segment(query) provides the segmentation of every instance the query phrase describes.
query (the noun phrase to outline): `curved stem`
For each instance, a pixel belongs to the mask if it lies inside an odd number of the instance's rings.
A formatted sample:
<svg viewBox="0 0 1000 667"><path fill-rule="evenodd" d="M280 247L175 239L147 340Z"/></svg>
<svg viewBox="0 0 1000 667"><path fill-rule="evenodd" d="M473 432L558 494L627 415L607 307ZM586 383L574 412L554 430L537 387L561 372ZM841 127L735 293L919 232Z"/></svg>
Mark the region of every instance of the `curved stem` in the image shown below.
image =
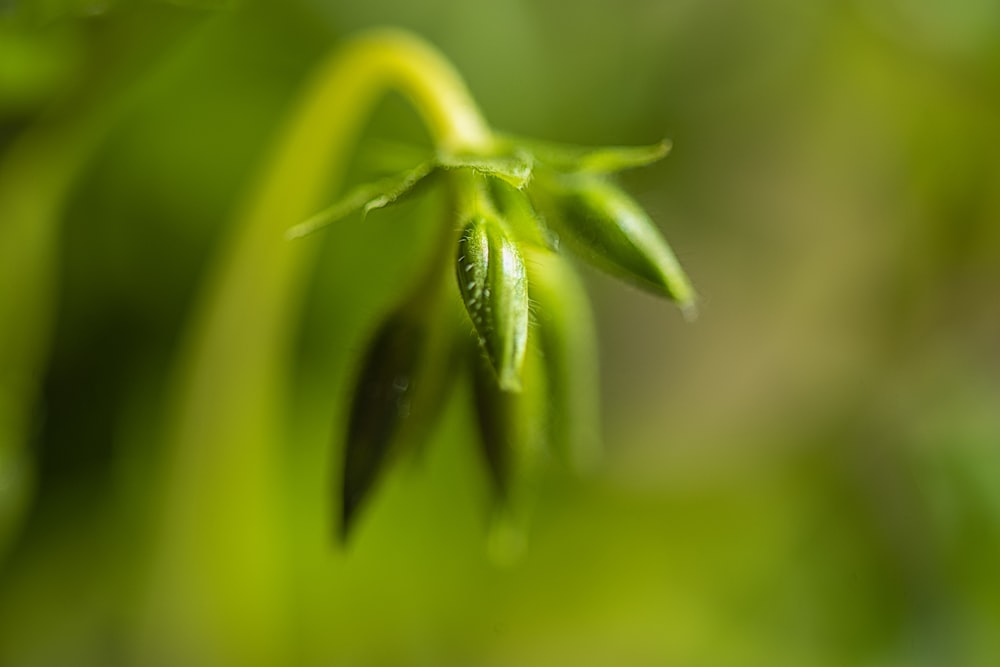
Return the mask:
<svg viewBox="0 0 1000 667"><path fill-rule="evenodd" d="M350 40L323 66L297 111L213 270L185 341L175 385L166 446L170 456L161 539L152 573L153 583L140 654L186 657L216 653L234 664L281 664L288 632L283 627L282 560L277 493L280 437L288 360L299 322L307 275L315 260L315 244L285 242L284 231L316 209L319 197L340 179L363 123L375 101L391 89L399 90L413 103L440 148L451 151L489 150L495 140L457 73L434 49L406 33L379 29Z"/></svg>
<svg viewBox="0 0 1000 667"><path fill-rule="evenodd" d="M428 126L440 148L459 153L469 149L487 149L495 143L493 134L457 72L438 52L409 33L393 29L382 29L369 32L348 42L331 63L325 78L329 81L339 78L341 89L356 88L350 97L355 103L355 109L360 110L376 96L394 88L407 95Z"/></svg>

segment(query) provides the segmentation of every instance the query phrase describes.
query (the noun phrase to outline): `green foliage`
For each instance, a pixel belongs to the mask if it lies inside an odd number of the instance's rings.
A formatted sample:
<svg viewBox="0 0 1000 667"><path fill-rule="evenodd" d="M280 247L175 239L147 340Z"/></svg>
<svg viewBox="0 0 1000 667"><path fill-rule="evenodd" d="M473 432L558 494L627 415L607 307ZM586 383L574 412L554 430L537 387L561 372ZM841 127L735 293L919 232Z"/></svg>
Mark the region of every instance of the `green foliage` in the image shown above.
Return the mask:
<svg viewBox="0 0 1000 667"><path fill-rule="evenodd" d="M1000 245L998 9L985 2L921 3L596 3L463 1L234 3L214 15L185 3L25 0L0 15L0 498L0 665L573 665L1000 665L999 530L1000 369L996 349ZM357 77L335 76L322 54L354 43L339 36L389 22L425 35L455 60L497 125L561 142L633 143L668 135L677 140L668 160L620 173L612 169L658 156L660 147L637 148L632 158L578 160L591 149L488 134L472 114L452 133L413 87L383 99L378 66ZM531 314L519 392L502 391L455 284L461 180L476 180L523 258ZM559 216L560 190L586 181L620 188L662 229L697 283L702 318L692 327L656 300L663 288L624 289L588 264L628 281L625 270L586 259L587 243L560 225L600 218L589 203ZM382 402L390 438L374 479L347 521L343 485L355 395L388 321L427 331L414 383L397 395L429 407L406 411ZM363 184L433 161L434 170L391 204L360 215L378 190L326 232L289 243L285 231ZM330 538L333 526L350 532L349 546Z"/></svg>
<svg viewBox="0 0 1000 667"><path fill-rule="evenodd" d="M377 182L357 187L337 203L288 230L289 238L302 237L360 210L366 213L404 200L437 171L446 181L459 217L455 270L458 292L501 393L494 395L477 372L476 390L481 442L501 500L520 466L510 466L522 437L511 435L522 430L551 433L571 459L592 459L593 442L600 437L586 414L595 410L591 400L573 396L593 396L595 378L591 372L576 373L574 366L593 367L591 347L572 343L576 329L589 329L585 311L560 306L562 299L578 299L571 286L563 296L560 278L540 282L541 299L535 301L536 319L553 327L542 335L547 363L537 381L552 388L551 396L534 389L530 401L553 403L551 426L542 410L521 408L527 399L503 398L503 392L522 392L522 366L529 337L529 294L536 294L521 254L543 247L557 248L561 237L584 258L640 286L674 300L691 315L695 296L673 253L639 205L598 173L645 165L666 155L668 143L648 147L592 149L504 139L500 156L493 145L483 153L441 157ZM374 338L355 388L345 450L342 523L344 534L357 509L390 458L386 453L404 439L398 426L410 418L431 421L412 403L410 394L422 383L416 368L424 363L424 329L391 315ZM548 230L532 204L541 200L557 234ZM445 247L431 257L437 263L454 239L444 234ZM411 314L420 311L419 300L406 308ZM574 429L566 425L580 422L590 428Z"/></svg>
<svg viewBox="0 0 1000 667"><path fill-rule="evenodd" d="M591 337L586 309L561 305L561 300L580 301L575 289L541 253L557 251L562 239L584 259L636 285L677 302L687 315L693 316L695 295L672 251L641 207L607 178L608 173L647 165L667 155L669 142L637 147L587 148L501 136L455 152L439 147L436 158L379 181L357 186L336 203L287 230L290 239L308 235L359 211L367 213L406 200L433 177L445 181L457 216L458 239L445 233L425 272L434 276L434 263L454 254L457 289L500 392L485 387L480 364L474 364L480 439L501 502L510 498L506 491L522 467L509 463L522 457L525 428L548 449L559 449L575 463L593 459L599 435L593 418L596 375L588 369L595 367L592 344L575 342ZM411 395L422 383L416 368L424 364L425 328L391 314L370 344L355 390L345 449L342 526L345 535L356 511L391 458L385 454L407 440L399 426L410 419L431 422L433 417L411 405ZM552 329L541 334L545 360L534 373L542 387L516 399L502 394L522 392L522 368L529 339L529 294L534 300L536 288L525 268L524 253L533 253L542 267L535 318ZM423 295L405 307L411 317L421 310ZM551 412L524 405L550 402ZM535 210L535 201L546 211L544 217ZM437 224L433 219L414 224Z"/></svg>

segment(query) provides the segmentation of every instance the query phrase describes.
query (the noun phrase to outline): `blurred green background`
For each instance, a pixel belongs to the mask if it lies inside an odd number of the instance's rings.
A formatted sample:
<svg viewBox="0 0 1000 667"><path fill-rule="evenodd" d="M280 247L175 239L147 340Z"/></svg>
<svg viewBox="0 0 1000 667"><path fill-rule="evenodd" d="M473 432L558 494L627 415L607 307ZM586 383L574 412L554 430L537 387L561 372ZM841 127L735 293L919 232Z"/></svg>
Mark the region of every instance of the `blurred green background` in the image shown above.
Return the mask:
<svg viewBox="0 0 1000 667"><path fill-rule="evenodd" d="M0 665L873 665L998 665L1000 657L1000 5L990 0L643 0L223 1L0 0ZM329 460L352 373L366 339L426 254L429 237L420 222L442 205L433 198L339 226L307 240L319 253L286 385L261 389L263 404L287 407L261 487L245 469L239 438L191 455L171 451L171 392L185 372L178 362L203 287L311 72L343 37L374 24L410 27L453 59L494 126L520 134L585 144L675 142L668 159L624 178L672 242L702 297L700 321L687 325L672 306L584 269L598 316L607 444L606 462L587 480L554 471L543 482L526 553L516 563L500 566L487 555L487 478L476 453L466 385L459 388L427 453L392 470L345 550L332 539ZM427 142L415 116L392 96L375 113L350 178L378 169L387 145Z"/></svg>

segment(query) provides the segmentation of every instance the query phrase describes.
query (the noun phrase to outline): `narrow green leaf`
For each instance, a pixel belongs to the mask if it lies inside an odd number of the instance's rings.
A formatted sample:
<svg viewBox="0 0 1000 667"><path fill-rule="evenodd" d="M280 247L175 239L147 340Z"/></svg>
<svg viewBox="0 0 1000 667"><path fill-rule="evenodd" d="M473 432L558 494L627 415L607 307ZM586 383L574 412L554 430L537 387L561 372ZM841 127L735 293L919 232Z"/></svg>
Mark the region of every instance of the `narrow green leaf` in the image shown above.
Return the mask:
<svg viewBox="0 0 1000 667"><path fill-rule="evenodd" d="M460 294L487 356L495 371L500 387L507 391L520 391L520 375L527 338L529 307L524 263L519 250L498 219L491 217L473 217L466 225L459 240L456 261L456 273Z"/></svg>
<svg viewBox="0 0 1000 667"><path fill-rule="evenodd" d="M553 180L547 190L538 190L539 197L553 206L552 225L560 239L585 260L644 289L674 300L689 317L694 313L695 294L688 279L667 242L639 204L618 187L604 178L587 175L578 175L572 178Z"/></svg>
<svg viewBox="0 0 1000 667"><path fill-rule="evenodd" d="M584 152L578 159L578 170L596 173L608 173L646 166L656 162L665 157L671 149L671 144L667 139L655 144L645 146L600 148Z"/></svg>
<svg viewBox="0 0 1000 667"><path fill-rule="evenodd" d="M434 172L436 165L430 162L426 162L409 171L402 174L379 194L368 201L364 206L363 211L366 215L373 210L385 207L398 202L414 192L417 185Z"/></svg>
<svg viewBox="0 0 1000 667"><path fill-rule="evenodd" d="M530 155L523 152L517 152L512 154L492 157L455 155L442 154L438 158L438 165L445 169L470 169L481 174L501 179L518 189L522 189L530 182L533 172L533 163Z"/></svg>
<svg viewBox="0 0 1000 667"><path fill-rule="evenodd" d="M642 146L626 146L590 147L546 142L517 138L508 138L509 145L520 147L529 152L541 163L561 172L610 173L649 165L665 157L671 149L671 142L665 139L654 144Z"/></svg>
<svg viewBox="0 0 1000 667"><path fill-rule="evenodd" d="M373 183L363 184L353 189L333 205L315 214L305 221L290 228L286 233L287 239L294 239L308 235L340 220L356 212L361 211L366 214L375 209L381 208L397 202L413 191L415 187L435 170L435 163L430 161L421 164L414 168Z"/></svg>

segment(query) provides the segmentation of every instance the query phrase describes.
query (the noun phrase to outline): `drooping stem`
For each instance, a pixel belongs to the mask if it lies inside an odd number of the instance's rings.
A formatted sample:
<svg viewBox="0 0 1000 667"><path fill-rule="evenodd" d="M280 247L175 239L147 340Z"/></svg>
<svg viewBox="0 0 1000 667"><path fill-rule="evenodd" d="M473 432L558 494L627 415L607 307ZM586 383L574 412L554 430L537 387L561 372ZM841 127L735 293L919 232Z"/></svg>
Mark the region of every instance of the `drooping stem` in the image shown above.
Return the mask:
<svg viewBox="0 0 1000 667"><path fill-rule="evenodd" d="M189 654L222 654L235 664L281 664L287 634L282 625L284 603L281 586L280 503L275 491L280 460L278 453L291 348L297 330L306 282L315 260L314 245L285 241L284 231L320 207L319 197L337 185L371 106L389 90L398 90L411 101L440 149L453 152L489 150L495 140L457 73L434 49L407 33L378 29L345 43L319 71L241 215L210 276L185 341L173 393L166 447L171 457L165 489L163 525L152 574L153 587L144 624L146 643L138 648L143 655L172 655L182 662Z"/></svg>

